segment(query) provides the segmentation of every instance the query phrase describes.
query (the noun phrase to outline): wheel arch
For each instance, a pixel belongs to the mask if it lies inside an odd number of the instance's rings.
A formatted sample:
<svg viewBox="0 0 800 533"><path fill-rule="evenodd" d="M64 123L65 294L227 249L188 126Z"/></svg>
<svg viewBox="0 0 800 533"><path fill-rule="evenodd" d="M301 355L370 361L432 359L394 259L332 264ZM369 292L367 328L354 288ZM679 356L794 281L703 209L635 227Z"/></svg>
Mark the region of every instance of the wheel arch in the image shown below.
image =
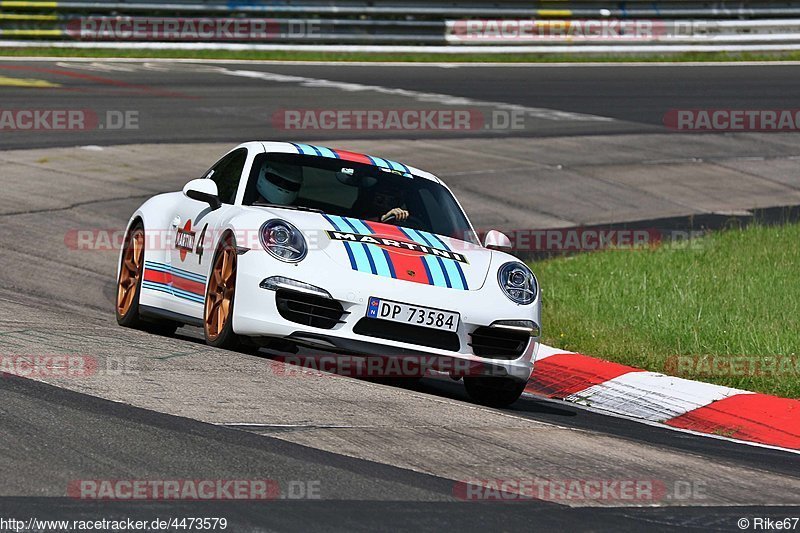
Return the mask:
<svg viewBox="0 0 800 533"><path fill-rule="evenodd" d="M144 202L130 217L125 230L126 237L137 222L142 224L146 233L156 231L161 233L154 238L146 238L145 255L145 260L156 260L164 262L168 250L166 245L170 229L170 222L169 218L173 212L176 199L175 195L180 193L168 193L155 196ZM117 275L119 275L119 265L121 261L123 251L121 248L119 258Z"/></svg>

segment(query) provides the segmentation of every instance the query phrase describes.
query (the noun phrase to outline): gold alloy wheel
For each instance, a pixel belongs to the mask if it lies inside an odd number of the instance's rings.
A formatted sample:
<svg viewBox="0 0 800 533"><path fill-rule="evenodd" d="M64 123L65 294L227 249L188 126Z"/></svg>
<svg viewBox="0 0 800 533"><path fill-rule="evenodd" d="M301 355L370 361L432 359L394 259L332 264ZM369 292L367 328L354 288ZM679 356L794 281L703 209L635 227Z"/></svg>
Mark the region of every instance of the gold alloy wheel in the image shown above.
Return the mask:
<svg viewBox="0 0 800 533"><path fill-rule="evenodd" d="M226 244L217 256L212 271L208 286L205 304L204 323L206 336L208 340L214 341L222 334L231 317L235 289L236 269L236 252L230 245Z"/></svg>
<svg viewBox="0 0 800 533"><path fill-rule="evenodd" d="M119 317L125 317L132 307L135 300L139 285L139 281L143 272L144 254L144 232L142 228L136 228L130 235L126 243L126 248L123 256L118 283L117 304L117 312Z"/></svg>

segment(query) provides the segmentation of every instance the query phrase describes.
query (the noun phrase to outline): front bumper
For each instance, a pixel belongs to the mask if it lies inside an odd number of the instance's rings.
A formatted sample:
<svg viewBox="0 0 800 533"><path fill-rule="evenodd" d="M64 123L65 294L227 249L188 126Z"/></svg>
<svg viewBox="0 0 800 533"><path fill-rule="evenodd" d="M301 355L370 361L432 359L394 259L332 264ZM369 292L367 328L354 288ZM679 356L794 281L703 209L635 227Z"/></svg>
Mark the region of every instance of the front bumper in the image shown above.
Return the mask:
<svg viewBox="0 0 800 533"><path fill-rule="evenodd" d="M500 358L475 355L473 335L479 327L483 333L487 327L499 320L529 320L539 324L539 300L528 306L520 306L507 299L496 284L486 283L483 288L473 291L450 289L371 275L329 264L322 268L308 260L294 264L279 262L261 250L251 250L238 256L237 289L234 307L233 329L238 334L251 337L267 337L288 339L297 344L335 352L355 355L396 356L433 356L440 370L470 367L470 371L527 380L531 374L538 345L538 337L530 337L518 356ZM460 313L457 341L446 349L415 341L415 334L376 337L374 330L364 334L363 323L365 319L369 297L376 297ZM262 280L274 276L281 276L322 288L342 307L343 313L340 321L331 327L316 327L285 319L279 310L275 291L260 287ZM467 363L453 366L453 360Z"/></svg>

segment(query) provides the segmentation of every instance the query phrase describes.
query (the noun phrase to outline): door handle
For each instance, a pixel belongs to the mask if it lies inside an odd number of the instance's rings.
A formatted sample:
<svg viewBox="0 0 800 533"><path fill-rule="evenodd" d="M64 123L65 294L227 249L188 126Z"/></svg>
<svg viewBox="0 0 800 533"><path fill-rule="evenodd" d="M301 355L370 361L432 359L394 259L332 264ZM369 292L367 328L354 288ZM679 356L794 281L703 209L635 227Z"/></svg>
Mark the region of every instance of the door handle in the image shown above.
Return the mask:
<svg viewBox="0 0 800 533"><path fill-rule="evenodd" d="M171 227L177 228L180 226L181 222L181 217L177 215L173 218L171 225L173 226Z"/></svg>

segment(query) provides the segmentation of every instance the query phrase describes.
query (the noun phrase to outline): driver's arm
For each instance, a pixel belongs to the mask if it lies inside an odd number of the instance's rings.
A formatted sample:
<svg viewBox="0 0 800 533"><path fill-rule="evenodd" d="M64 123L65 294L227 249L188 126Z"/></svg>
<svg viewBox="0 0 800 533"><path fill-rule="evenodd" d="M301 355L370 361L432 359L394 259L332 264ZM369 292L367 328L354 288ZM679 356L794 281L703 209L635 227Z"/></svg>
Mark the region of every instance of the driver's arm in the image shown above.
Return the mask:
<svg viewBox="0 0 800 533"><path fill-rule="evenodd" d="M398 207L399 208L394 208L389 211L381 217L381 222L384 222L393 217L398 221L403 221L407 219L410 215L409 211Z"/></svg>

